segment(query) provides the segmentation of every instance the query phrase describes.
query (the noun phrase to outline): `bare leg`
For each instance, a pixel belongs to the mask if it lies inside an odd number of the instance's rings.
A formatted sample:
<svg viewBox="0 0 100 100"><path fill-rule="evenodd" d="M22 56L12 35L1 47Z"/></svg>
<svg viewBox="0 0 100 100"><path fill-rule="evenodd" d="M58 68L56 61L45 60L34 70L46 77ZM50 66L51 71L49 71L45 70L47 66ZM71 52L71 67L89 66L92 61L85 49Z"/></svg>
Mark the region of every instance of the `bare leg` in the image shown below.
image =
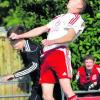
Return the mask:
<svg viewBox="0 0 100 100"><path fill-rule="evenodd" d="M43 96L43 100L54 100L53 95L54 84L50 84L44 83L43 85L42 83L42 88Z"/></svg>
<svg viewBox="0 0 100 100"><path fill-rule="evenodd" d="M68 98L74 96L72 95L76 95L75 94L71 87L70 79L64 78L65 79L61 79L59 80L61 88L62 88L64 92L68 97Z"/></svg>

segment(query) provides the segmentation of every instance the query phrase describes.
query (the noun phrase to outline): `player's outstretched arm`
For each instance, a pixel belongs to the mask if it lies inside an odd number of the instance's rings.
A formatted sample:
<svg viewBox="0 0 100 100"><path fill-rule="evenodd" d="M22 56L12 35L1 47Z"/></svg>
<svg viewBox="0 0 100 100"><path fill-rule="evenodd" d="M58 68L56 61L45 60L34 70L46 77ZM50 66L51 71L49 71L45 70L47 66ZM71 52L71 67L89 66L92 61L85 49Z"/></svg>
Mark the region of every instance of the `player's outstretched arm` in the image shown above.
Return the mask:
<svg viewBox="0 0 100 100"><path fill-rule="evenodd" d="M46 25L36 28L33 29L27 32L20 35L18 35L14 33L11 34L10 38L13 39L27 38L35 37L40 35L48 31L49 30L47 26L48 25Z"/></svg>

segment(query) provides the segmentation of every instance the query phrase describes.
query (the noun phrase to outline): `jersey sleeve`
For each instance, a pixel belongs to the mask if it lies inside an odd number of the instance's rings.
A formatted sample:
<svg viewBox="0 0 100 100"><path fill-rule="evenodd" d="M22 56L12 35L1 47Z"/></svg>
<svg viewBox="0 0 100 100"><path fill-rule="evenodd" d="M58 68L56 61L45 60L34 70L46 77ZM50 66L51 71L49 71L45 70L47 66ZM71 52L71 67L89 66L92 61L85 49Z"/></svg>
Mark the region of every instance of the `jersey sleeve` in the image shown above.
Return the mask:
<svg viewBox="0 0 100 100"><path fill-rule="evenodd" d="M82 33L85 27L85 25L84 21L81 17L80 15L77 15L74 17L68 22L67 29L73 28L76 34L78 34Z"/></svg>
<svg viewBox="0 0 100 100"><path fill-rule="evenodd" d="M21 77L31 73L32 72L37 69L39 65L38 64L37 62L33 62L31 63L26 67L25 67L22 69L14 73L13 74L15 78Z"/></svg>
<svg viewBox="0 0 100 100"><path fill-rule="evenodd" d="M53 25L53 21L54 20L50 21L47 25L48 28L50 29Z"/></svg>

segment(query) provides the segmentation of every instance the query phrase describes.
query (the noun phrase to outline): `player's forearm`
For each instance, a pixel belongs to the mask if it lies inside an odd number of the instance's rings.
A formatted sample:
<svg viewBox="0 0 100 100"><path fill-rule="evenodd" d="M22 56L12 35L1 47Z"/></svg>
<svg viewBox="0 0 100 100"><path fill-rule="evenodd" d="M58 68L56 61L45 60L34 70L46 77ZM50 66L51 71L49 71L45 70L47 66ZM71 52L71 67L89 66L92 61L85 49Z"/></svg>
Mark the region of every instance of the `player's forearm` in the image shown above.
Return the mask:
<svg viewBox="0 0 100 100"><path fill-rule="evenodd" d="M40 26L42 27L35 28L23 34L19 35L19 38L28 38L38 36L48 31L48 29L46 25L44 26Z"/></svg>
<svg viewBox="0 0 100 100"><path fill-rule="evenodd" d="M76 35L75 31L72 29L70 29L67 34L67 35L64 36L60 38L53 40L54 44L64 43L69 42L71 42L74 38Z"/></svg>
<svg viewBox="0 0 100 100"><path fill-rule="evenodd" d="M13 74L15 78L21 77L26 75L32 72L37 69L39 65L38 64L37 62L31 62L33 63L29 64L30 65L26 67L21 70L18 71L14 73Z"/></svg>

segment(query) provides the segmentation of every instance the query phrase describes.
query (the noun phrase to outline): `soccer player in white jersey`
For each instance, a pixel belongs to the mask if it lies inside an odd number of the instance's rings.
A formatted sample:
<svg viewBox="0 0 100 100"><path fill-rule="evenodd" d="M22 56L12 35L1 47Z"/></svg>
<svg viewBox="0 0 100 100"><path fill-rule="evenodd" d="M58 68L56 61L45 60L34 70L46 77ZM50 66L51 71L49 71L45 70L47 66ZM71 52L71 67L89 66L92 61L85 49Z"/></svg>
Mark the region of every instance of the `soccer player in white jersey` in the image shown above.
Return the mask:
<svg viewBox="0 0 100 100"><path fill-rule="evenodd" d="M33 29L29 31L22 35L17 35L14 33L9 37L13 39L26 38L35 37L40 35L46 32L48 32L48 34L47 39L42 40L42 44L44 45L43 54L41 57L42 61L41 68L40 83L42 87L43 95L43 99L46 100L54 100L53 93L54 84L59 80L60 85L63 90L65 94L68 98L68 100L78 100L77 96L76 96L71 87L70 81L72 77L72 70L70 58L70 51L68 48L68 44L73 41L81 34L84 29L84 21L81 16L80 14L83 10L85 6L85 0L69 0L68 4L66 5L68 9L68 13L64 14L58 16L46 25L39 27Z"/></svg>

